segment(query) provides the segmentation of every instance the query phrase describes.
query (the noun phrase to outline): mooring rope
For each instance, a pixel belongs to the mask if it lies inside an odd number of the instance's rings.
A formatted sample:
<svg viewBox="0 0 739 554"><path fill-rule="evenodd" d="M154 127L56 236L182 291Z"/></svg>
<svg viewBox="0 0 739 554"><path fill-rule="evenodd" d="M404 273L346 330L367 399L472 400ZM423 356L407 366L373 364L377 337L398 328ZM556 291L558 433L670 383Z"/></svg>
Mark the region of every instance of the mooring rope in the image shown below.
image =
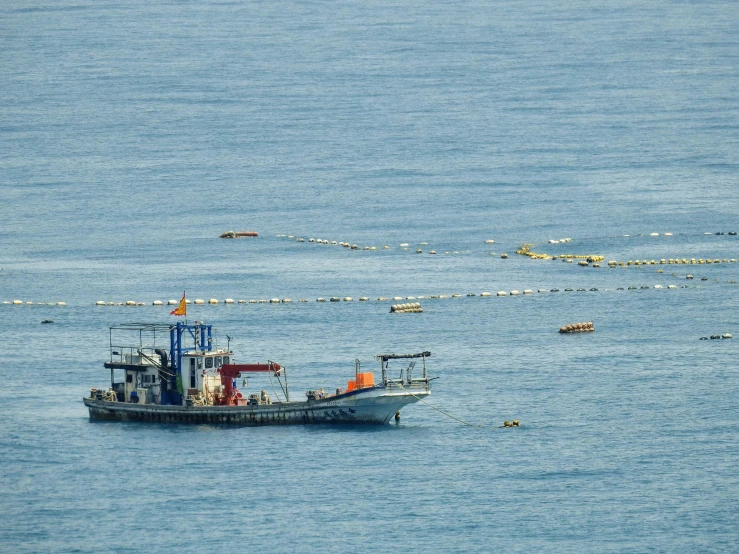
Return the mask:
<svg viewBox="0 0 739 554"><path fill-rule="evenodd" d="M414 394L403 386L402 384L394 383L406 392L428 406L444 415L465 425L468 426L480 428L487 427L482 425L476 425L463 420L437 407L426 401L422 398Z"/></svg>

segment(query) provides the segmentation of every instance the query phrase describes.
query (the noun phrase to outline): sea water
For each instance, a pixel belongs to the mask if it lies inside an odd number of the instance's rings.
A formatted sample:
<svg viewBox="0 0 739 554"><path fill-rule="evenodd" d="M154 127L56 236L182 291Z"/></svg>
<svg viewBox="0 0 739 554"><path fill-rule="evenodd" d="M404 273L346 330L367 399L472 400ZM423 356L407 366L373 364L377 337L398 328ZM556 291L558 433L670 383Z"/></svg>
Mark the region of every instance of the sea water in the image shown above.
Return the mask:
<svg viewBox="0 0 739 554"><path fill-rule="evenodd" d="M0 301L24 304L0 304L0 550L7 552L180 552L269 550L273 552L734 551L739 547L737 339L699 341L699 337L738 332L737 263L583 267L558 260L532 260L514 253L524 242L547 254L604 255L606 260L739 259L737 163L739 132L739 10L734 2L425 2L222 2L8 1L0 5ZM312 388L345 386L357 360L380 376L374 354L431 351L432 406L416 404L403 409L399 425L240 428L91 422L81 400L92 387L107 387L108 326L125 322L175 322L168 306L152 307L153 300L179 300L184 290L188 298L219 299L219 305L189 306L187 319L213 323L241 362L273 360L287 367L293 399ZM423 314L389 314L395 296L423 303ZM559 326L592 320L596 332L560 336ZM255 239L219 240L226 230L257 230ZM356 244L359 250L309 242L310 238ZM496 291L526 290L532 295L496 297ZM352 301L316 303L318 297L353 297ZM291 303L249 304L270 298L291 299ZM94 306L132 300L145 306ZM520 428L499 428L516 418Z"/></svg>

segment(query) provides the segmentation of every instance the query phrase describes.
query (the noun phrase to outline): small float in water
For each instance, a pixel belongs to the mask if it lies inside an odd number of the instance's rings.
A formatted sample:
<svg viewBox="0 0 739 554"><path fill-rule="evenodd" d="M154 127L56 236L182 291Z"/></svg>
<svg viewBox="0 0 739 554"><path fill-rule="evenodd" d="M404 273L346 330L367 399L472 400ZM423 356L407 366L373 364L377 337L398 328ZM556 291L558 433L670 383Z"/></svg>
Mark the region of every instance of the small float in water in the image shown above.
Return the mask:
<svg viewBox="0 0 739 554"><path fill-rule="evenodd" d="M385 424L401 409L430 395L430 380L427 375L426 359L432 354L428 351L411 354L382 354L374 357L381 363L381 381L375 384L374 373L360 371L360 361L355 361L355 379L348 381L346 389L337 388L334 393L326 393L323 388L307 391L305 401L290 401L286 367L274 362L247 364L236 363L229 339L227 348L217 348L212 326L197 322L193 325L179 323L173 324L126 324L110 327L110 360L103 365L110 370L110 386L107 390L94 389L82 401L89 408L90 419L185 423L217 423L247 425L329 423L356 423ZM266 385L250 393L248 379L254 374L259 374L268 381L273 396L268 393ZM390 360L407 360L409 365L401 369L396 379L391 378L387 372ZM237 388L237 379L243 379L243 391ZM418 361L423 362L418 376L415 366Z"/></svg>
<svg viewBox="0 0 739 554"><path fill-rule="evenodd" d="M591 332L595 331L593 322L581 322L577 323L569 324L564 326L559 329L559 333L572 333Z"/></svg>
<svg viewBox="0 0 739 554"><path fill-rule="evenodd" d="M254 231L240 231L236 232L231 230L226 232L219 235L219 238L233 238L254 237L258 237L258 232Z"/></svg>

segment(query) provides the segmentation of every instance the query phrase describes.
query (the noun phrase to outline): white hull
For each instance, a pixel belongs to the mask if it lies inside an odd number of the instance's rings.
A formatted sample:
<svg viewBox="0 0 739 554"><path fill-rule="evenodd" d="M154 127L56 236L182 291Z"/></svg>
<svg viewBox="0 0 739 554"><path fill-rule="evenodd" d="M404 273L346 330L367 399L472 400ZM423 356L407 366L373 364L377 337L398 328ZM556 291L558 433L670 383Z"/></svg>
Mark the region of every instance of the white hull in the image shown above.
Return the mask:
<svg viewBox="0 0 739 554"><path fill-rule="evenodd" d="M428 383L414 383L400 386L392 383L354 391L326 398L301 402L277 403L265 405L235 406L184 406L122 403L88 398L83 399L92 419L186 423L218 423L244 425L270 425L326 423L356 423L385 424L402 408L431 394Z"/></svg>

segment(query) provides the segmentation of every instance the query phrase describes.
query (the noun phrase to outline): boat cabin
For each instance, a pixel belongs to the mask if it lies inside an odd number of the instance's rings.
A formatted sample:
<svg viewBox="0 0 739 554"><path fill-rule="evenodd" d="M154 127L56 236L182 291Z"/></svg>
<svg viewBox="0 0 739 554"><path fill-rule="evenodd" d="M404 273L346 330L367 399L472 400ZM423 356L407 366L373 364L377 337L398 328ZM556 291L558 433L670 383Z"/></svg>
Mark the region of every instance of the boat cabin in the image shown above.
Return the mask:
<svg viewBox="0 0 739 554"><path fill-rule="evenodd" d="M110 360L103 365L111 370L111 388L119 401L143 404L184 404L188 398L195 397L207 398L208 394L218 393L222 385L220 370L221 366L235 363L231 349L214 347L211 326L198 323L194 326L178 325L142 324L127 324L111 327ZM185 333L190 334L193 341L193 347L184 347L182 338Z"/></svg>

